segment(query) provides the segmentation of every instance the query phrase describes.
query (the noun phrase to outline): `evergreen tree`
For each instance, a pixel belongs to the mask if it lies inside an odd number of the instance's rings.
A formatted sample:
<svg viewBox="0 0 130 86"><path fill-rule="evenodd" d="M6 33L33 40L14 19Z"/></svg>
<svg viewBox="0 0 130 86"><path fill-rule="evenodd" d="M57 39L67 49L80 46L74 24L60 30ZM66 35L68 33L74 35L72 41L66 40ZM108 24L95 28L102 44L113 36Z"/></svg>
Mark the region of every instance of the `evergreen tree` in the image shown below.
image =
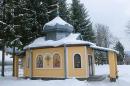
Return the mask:
<svg viewBox="0 0 130 86"><path fill-rule="evenodd" d="M14 20L15 20L14 24L15 22L15 35L13 36L15 36L13 40L17 39L17 35L18 36L22 37L19 39L22 41L23 45L24 46L30 42L32 39L33 41L32 37L33 39L32 34L34 37L35 35L33 35L32 28L34 24L35 25L34 21L35 17L35 11L32 10L30 6L30 3L28 1L30 0L25 0L27 1L23 0L19 1L15 0L15 4L14 2L15 7L14 11L15 15Z"/></svg>
<svg viewBox="0 0 130 86"><path fill-rule="evenodd" d="M12 38L13 34L11 33L14 31L13 24L13 18L12 13L13 9L12 11L13 5L12 4L12 0L7 1L9 0L3 0L2 4L0 6L0 12L1 10L0 19L0 35L2 50L2 65L1 76L4 76L4 66L5 52L5 46L9 46L9 43Z"/></svg>
<svg viewBox="0 0 130 86"><path fill-rule="evenodd" d="M59 2L59 15L64 19L67 21L68 17L66 16L67 14L67 9L66 5L65 0L63 0L63 3L62 0L20 0L22 1L17 2L15 10L15 20L17 28L15 32L16 34L17 35L22 37L20 39L23 44L24 47L26 45L36 38L44 35L44 32L42 32L44 24L51 20L57 16L57 6Z"/></svg>
<svg viewBox="0 0 130 86"><path fill-rule="evenodd" d="M87 13L86 10L83 4L82 3L81 5L79 0L72 0L71 11L70 16L71 14L71 23L74 27L75 31L73 32L77 33L77 32L81 33L83 39L89 41L94 41L94 37L95 39L94 34L92 27L92 24L88 15L88 11Z"/></svg>
<svg viewBox="0 0 130 86"><path fill-rule="evenodd" d="M69 11L67 7L66 0L58 0L59 2L59 16L63 19L68 22L70 21L69 16Z"/></svg>
<svg viewBox="0 0 130 86"><path fill-rule="evenodd" d="M48 13L49 21L53 19L57 16L57 0L45 0L45 4L46 2L48 12L46 13Z"/></svg>
<svg viewBox="0 0 130 86"><path fill-rule="evenodd" d="M41 1L40 3L39 1L40 5L39 4L35 6L34 4L34 0L32 3L31 0L4 0L1 6L0 11L1 11L0 18L0 39L2 40L2 44L1 44L3 48L2 60L2 76L4 76L4 60L5 46L7 46L15 48L17 46L21 48L22 48L33 40L40 35L41 35L41 31L43 26L43 24L47 22L47 17L44 16L45 15L45 11L41 10L43 8L44 4L41 5ZM16 45L16 41L15 43L12 42L16 40L18 41L22 44L23 42L23 45L21 46ZM41 8L41 9L38 9L38 7ZM43 20L42 16L43 17L45 18ZM41 15L42 13L44 15ZM38 13L40 14L35 14ZM42 26L41 24L42 22ZM40 13L41 11L41 14ZM14 58L14 55L13 56ZM14 63L14 60L13 61Z"/></svg>
<svg viewBox="0 0 130 86"><path fill-rule="evenodd" d="M6 5L4 5L7 12L6 11L5 15L7 19L2 19L3 23L5 21L6 24L2 24L3 28L0 30L6 32L2 29L5 28L7 25L8 27L8 29L6 30L10 31L12 36L7 36L10 37L11 37L10 42L7 43L9 43L14 40L18 38L16 37L20 37L20 39L19 40L24 44L19 47L22 48L26 45L28 44L36 38L40 36L42 36L45 34L42 32L43 26L44 24L51 20L55 17L57 16L57 6L59 2L59 15L64 19L67 21L68 17L67 12L66 0L6 0ZM9 35L9 32L7 32L8 34L6 35ZM0 37L4 37L6 36L2 36ZM12 46L11 44L8 45ZM5 35L7 34L2 34ZM2 33L4 32L0 32Z"/></svg>
<svg viewBox="0 0 130 86"><path fill-rule="evenodd" d="M122 44L121 45L120 41L118 41L115 46L114 49L118 51L119 51L118 58L117 57L118 64L123 64L124 62L123 63L124 59L124 48Z"/></svg>
<svg viewBox="0 0 130 86"><path fill-rule="evenodd" d="M36 38L40 36L43 36L44 35L42 31L43 27L43 26L47 21L48 23L48 18L47 11L48 13L46 2L45 4L45 0L12 0L15 2L14 5L15 6L14 11L14 25L15 31L13 40L17 39L17 37L20 37L20 39L19 39L22 43L23 45L20 47L22 48L26 45L28 44Z"/></svg>

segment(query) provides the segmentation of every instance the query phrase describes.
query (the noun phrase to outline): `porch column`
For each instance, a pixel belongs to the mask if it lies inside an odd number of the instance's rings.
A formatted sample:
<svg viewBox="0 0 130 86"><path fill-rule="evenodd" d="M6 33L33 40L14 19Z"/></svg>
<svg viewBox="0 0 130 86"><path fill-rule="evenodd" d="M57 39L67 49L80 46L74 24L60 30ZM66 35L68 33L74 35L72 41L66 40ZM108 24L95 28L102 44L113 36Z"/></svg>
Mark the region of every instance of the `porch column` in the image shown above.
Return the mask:
<svg viewBox="0 0 130 86"><path fill-rule="evenodd" d="M117 73L117 64L116 66L117 63L116 62L117 60L115 56L115 53L111 51L108 51L108 58L110 71L110 81L114 81L115 82L116 81Z"/></svg>
<svg viewBox="0 0 130 86"><path fill-rule="evenodd" d="M115 61L116 73L116 78L118 78L118 74L117 63L117 54L115 53L114 52L115 56Z"/></svg>
<svg viewBox="0 0 130 86"><path fill-rule="evenodd" d="M18 77L18 73L19 71L18 72L19 67L19 63L18 60L19 60L18 56L15 56L14 67L14 77Z"/></svg>

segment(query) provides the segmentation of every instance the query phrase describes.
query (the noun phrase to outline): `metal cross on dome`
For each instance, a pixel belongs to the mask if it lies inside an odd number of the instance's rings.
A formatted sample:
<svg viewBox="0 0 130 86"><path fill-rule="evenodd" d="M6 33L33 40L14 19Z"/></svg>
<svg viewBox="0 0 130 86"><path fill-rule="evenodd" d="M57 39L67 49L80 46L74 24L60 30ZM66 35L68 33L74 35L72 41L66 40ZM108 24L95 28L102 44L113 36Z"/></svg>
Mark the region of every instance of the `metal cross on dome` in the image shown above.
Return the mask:
<svg viewBox="0 0 130 86"><path fill-rule="evenodd" d="M59 16L59 2L57 2L57 16Z"/></svg>

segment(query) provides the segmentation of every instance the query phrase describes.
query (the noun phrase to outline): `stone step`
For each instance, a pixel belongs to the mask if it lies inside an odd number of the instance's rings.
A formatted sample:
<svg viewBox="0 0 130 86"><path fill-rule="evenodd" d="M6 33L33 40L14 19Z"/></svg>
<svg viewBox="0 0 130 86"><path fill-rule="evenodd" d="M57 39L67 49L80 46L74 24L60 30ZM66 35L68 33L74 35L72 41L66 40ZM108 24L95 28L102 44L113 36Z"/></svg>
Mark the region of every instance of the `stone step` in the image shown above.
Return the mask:
<svg viewBox="0 0 130 86"><path fill-rule="evenodd" d="M93 75L95 76L91 76L86 80L91 81L101 81L105 79L106 79L107 76L105 75Z"/></svg>

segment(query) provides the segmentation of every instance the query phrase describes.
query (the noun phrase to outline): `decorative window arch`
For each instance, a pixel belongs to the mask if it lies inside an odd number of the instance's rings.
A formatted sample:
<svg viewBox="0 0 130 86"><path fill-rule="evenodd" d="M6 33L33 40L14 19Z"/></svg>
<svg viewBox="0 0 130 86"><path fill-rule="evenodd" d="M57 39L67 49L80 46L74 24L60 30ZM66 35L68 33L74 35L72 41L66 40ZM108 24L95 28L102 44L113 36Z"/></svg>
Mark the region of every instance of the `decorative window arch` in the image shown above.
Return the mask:
<svg viewBox="0 0 130 86"><path fill-rule="evenodd" d="M81 68L81 58L80 54L75 54L74 57L74 68Z"/></svg>
<svg viewBox="0 0 130 86"><path fill-rule="evenodd" d="M60 55L57 53L53 55L53 68L60 68L61 64L60 66L61 62Z"/></svg>
<svg viewBox="0 0 130 86"><path fill-rule="evenodd" d="M43 59L42 55L38 55L36 59L36 68L43 68Z"/></svg>

